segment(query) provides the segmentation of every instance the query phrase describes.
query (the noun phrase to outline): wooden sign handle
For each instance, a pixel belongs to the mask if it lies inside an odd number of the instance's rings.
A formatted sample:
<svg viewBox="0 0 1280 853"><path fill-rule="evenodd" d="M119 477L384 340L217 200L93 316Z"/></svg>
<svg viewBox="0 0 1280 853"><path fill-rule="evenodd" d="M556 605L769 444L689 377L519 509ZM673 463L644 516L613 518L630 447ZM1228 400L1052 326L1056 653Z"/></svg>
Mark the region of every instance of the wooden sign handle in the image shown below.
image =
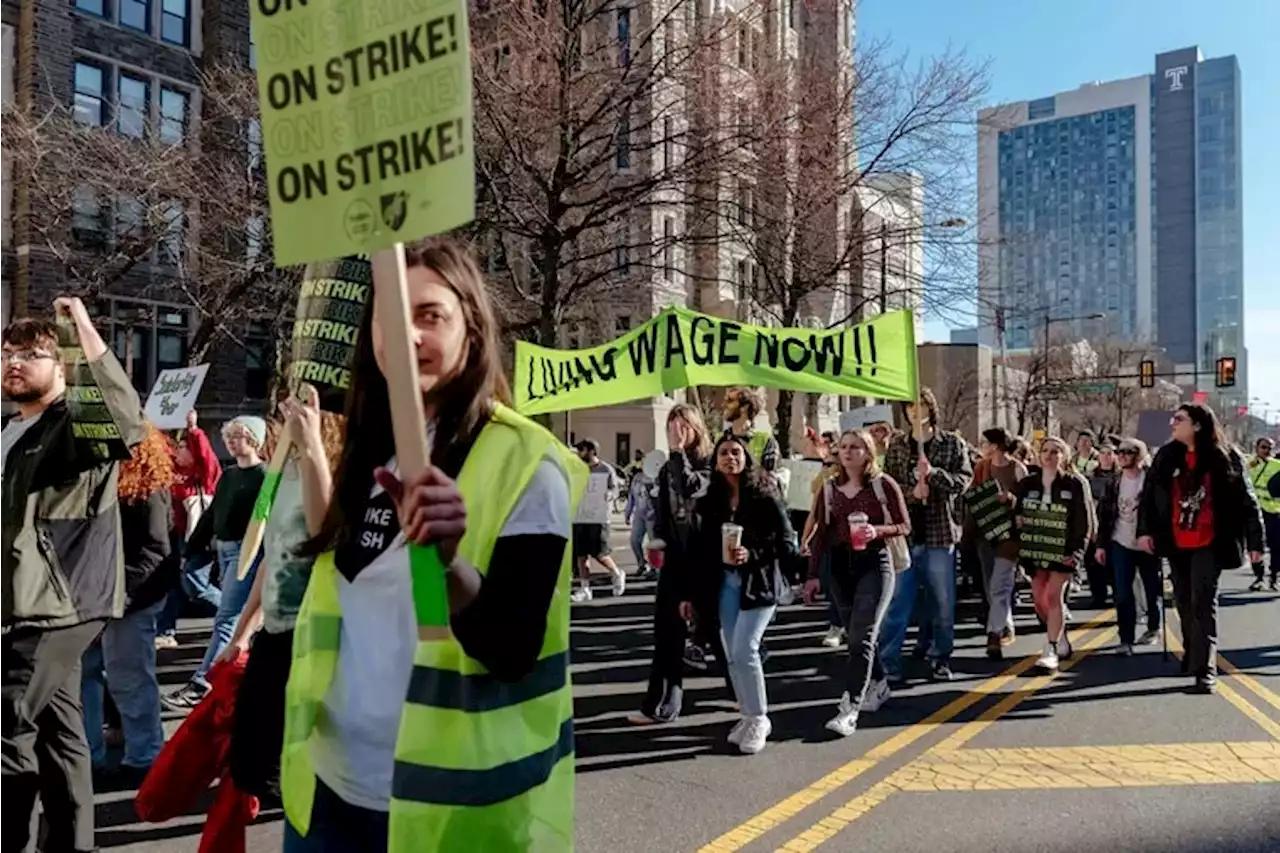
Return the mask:
<svg viewBox="0 0 1280 853"><path fill-rule="evenodd" d="M375 253L371 257L373 277L375 316L382 331L386 380L388 387L398 472L403 482L412 479L430 464L430 453L418 374L418 365L407 286L407 272L403 243ZM445 571L438 549L409 543L408 547L419 636L421 641L439 641L449 636L449 611Z"/></svg>
<svg viewBox="0 0 1280 853"><path fill-rule="evenodd" d="M275 449L268 464L264 479L254 506L250 521L241 543L237 571L237 580L242 581L246 578L263 542L266 524L278 489L283 470L292 447L292 440L288 430L281 430Z"/></svg>

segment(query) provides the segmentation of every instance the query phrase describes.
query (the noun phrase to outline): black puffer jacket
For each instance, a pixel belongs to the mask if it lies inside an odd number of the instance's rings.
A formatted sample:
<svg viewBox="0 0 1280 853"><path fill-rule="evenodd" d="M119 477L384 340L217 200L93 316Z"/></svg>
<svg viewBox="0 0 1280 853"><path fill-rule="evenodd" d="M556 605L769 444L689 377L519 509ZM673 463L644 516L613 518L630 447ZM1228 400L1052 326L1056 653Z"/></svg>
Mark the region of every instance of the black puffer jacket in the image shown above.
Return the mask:
<svg viewBox="0 0 1280 853"><path fill-rule="evenodd" d="M163 489L152 493L145 501L129 502L119 501L125 573L126 614L135 612L155 603L165 596L177 581L177 558L171 552L172 509L169 489Z"/></svg>
<svg viewBox="0 0 1280 853"><path fill-rule="evenodd" d="M1246 551L1264 551L1264 537L1261 513L1252 485L1244 473L1244 458L1232 448L1228 448L1208 459L1197 459L1197 467L1208 472L1215 530L1213 546L1218 569L1238 568L1246 562ZM1160 448L1148 472L1138 516L1138 536L1152 536L1157 556L1168 557L1175 552L1174 531L1173 482L1186 466L1186 447L1175 440Z"/></svg>
<svg viewBox="0 0 1280 853"><path fill-rule="evenodd" d="M785 506L763 479L768 473L761 472L760 479L745 483L741 489L737 511L731 511L729 488L719 475L714 474L706 494L696 505L700 524L697 536L696 558L688 575L694 588L687 600L715 600L727 570L736 570L742 578L741 608L747 610L775 604L778 597L776 566L784 565L797 555L796 539ZM747 564L729 568L723 561L721 527L729 521L743 527L743 546L749 553Z"/></svg>

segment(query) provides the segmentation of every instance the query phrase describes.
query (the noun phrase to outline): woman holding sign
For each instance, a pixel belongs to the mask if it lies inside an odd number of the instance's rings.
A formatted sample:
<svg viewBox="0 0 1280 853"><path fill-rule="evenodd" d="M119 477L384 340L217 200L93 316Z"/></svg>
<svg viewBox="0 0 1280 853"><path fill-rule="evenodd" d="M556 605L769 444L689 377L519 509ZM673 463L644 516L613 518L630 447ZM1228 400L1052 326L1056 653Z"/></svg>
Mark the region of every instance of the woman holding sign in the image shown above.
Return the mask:
<svg viewBox="0 0 1280 853"><path fill-rule="evenodd" d="M964 536L975 545L981 567L983 585L988 603L987 628L987 656L992 659L1002 659L1003 647L1014 642L1013 604L1019 548L1016 536L1006 533L990 539L980 530L972 510L966 514ZM977 489L990 481L995 481L996 499L1003 508L1006 528L1010 520L1008 514L1014 504L1016 486L1029 475L1026 466L1011 455L1016 448L1016 440L999 426L984 431L982 435L982 457L974 467L972 489Z"/></svg>
<svg viewBox="0 0 1280 853"><path fill-rule="evenodd" d="M478 266L464 246L449 239L430 239L404 247L409 330L430 440L431 462L411 480L398 476L388 382L391 329L380 325L378 306L367 312L359 338L347 406L348 440L334 476L333 495L321 532L303 550L317 554L298 616L286 700L281 786L287 819L284 851L485 851L568 850L573 842L573 733L568 661L571 562L568 547L576 496L586 487L586 466L548 431L509 410L497 325ZM420 643L411 561L420 559L414 546L432 546L445 566L450 635Z"/></svg>
<svg viewBox="0 0 1280 853"><path fill-rule="evenodd" d="M1093 501L1087 481L1068 466L1070 450L1065 441L1056 437L1047 437L1042 442L1039 456L1040 470L1024 478L1017 486L1016 522L1018 527L1022 559L1034 568L1032 591L1036 613L1046 625L1047 643L1036 665L1049 672L1057 671L1061 659L1070 657L1072 650L1065 633L1064 590L1084 557L1085 550L1096 534L1096 521Z"/></svg>

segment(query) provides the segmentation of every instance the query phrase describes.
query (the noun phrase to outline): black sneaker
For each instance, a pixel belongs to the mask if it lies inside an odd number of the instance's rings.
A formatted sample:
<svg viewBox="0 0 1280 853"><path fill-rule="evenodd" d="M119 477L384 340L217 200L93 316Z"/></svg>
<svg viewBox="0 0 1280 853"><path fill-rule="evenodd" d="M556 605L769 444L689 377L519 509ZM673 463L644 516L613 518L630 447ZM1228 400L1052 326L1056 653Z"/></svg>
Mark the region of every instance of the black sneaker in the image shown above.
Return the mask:
<svg viewBox="0 0 1280 853"><path fill-rule="evenodd" d="M161 702L164 707L172 711L183 713L188 712L201 702L208 691L193 683L189 683L177 691L171 694L161 696Z"/></svg>
<svg viewBox="0 0 1280 853"><path fill-rule="evenodd" d="M1261 579L1257 579L1248 587L1248 591L1253 592L1260 592L1264 590L1264 581Z"/></svg>
<svg viewBox="0 0 1280 853"><path fill-rule="evenodd" d="M692 669L705 672L708 668L707 656L705 650L699 645L692 642L688 642L685 648L683 658L684 664Z"/></svg>
<svg viewBox="0 0 1280 853"><path fill-rule="evenodd" d="M1273 592L1280 592L1280 578L1272 578L1269 584L1269 590Z"/></svg>
<svg viewBox="0 0 1280 853"><path fill-rule="evenodd" d="M992 660L1003 660L1003 650L1000 633L988 633L987 638L986 653L988 658Z"/></svg>
<svg viewBox="0 0 1280 853"><path fill-rule="evenodd" d="M1198 678L1192 687L1187 692L1196 695L1211 695L1216 693L1216 681L1200 678Z"/></svg>
<svg viewBox="0 0 1280 853"><path fill-rule="evenodd" d="M944 661L936 661L932 664L931 679L935 681L943 681L948 682L952 680L953 674L948 662Z"/></svg>

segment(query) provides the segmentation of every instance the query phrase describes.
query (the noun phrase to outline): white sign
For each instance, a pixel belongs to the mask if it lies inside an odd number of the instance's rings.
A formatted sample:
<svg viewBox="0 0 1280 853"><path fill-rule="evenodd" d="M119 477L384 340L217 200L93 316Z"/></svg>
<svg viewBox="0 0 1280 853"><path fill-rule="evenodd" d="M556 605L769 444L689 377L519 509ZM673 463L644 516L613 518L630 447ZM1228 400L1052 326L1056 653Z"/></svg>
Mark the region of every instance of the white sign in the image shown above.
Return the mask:
<svg viewBox="0 0 1280 853"><path fill-rule="evenodd" d="M609 504L611 497L609 484L612 474L607 471L593 471L589 477L586 490L580 502L575 523L582 524L608 524L610 519Z"/></svg>
<svg viewBox="0 0 1280 853"><path fill-rule="evenodd" d="M780 469L788 471L790 475L785 494L788 509L799 512L807 512L811 509L813 496L812 483L824 466L818 461L801 459L786 459L778 461Z"/></svg>
<svg viewBox="0 0 1280 853"><path fill-rule="evenodd" d="M892 405L887 404L878 404L852 409L839 414L839 424L842 432L853 429L860 429L878 423L893 423Z"/></svg>
<svg viewBox="0 0 1280 853"><path fill-rule="evenodd" d="M1168 92L1179 91L1183 89L1183 77L1187 75L1189 70L1187 65L1183 65L1166 69L1163 76L1170 81Z"/></svg>
<svg viewBox="0 0 1280 853"><path fill-rule="evenodd" d="M208 370L208 363L191 367L162 370L148 397L144 411L147 418L159 429L185 429L187 413L194 408Z"/></svg>

